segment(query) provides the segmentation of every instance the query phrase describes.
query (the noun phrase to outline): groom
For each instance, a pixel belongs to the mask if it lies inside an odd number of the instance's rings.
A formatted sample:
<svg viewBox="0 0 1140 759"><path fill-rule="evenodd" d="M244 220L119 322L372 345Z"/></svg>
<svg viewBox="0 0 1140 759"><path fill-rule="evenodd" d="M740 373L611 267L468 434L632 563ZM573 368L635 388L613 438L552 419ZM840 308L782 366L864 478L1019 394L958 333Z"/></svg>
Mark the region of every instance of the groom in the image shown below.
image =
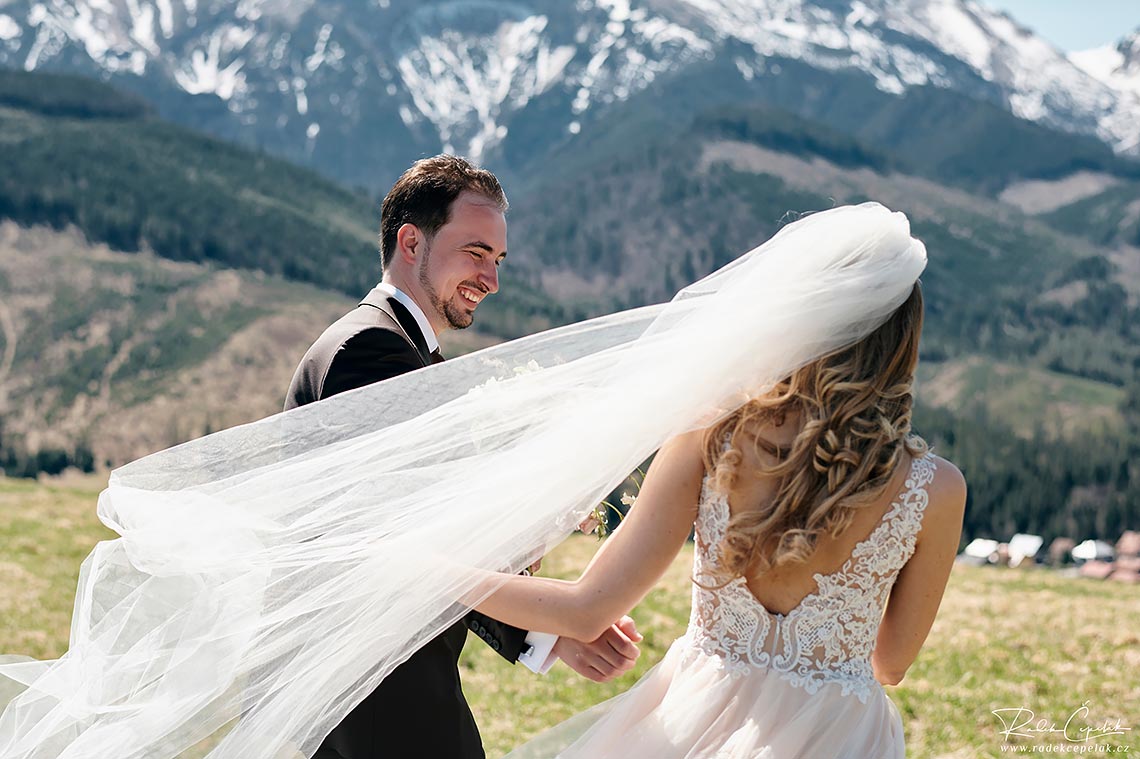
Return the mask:
<svg viewBox="0 0 1140 759"><path fill-rule="evenodd" d="M443 155L418 161L400 177L383 201L381 216L381 256L383 279L356 308L329 327L308 350L295 373L284 405L286 410L443 361L437 336L444 330L468 328L481 301L498 290L498 268L506 256L506 198L495 176L458 157ZM628 617L618 621L601 637L589 643L520 630L472 612L401 664L326 737L313 759L483 759L484 753L476 724L462 693L457 663L469 628L509 662L519 661L537 673L545 673L558 657L583 676L602 683L630 669L639 653L634 641L640 639Z"/></svg>

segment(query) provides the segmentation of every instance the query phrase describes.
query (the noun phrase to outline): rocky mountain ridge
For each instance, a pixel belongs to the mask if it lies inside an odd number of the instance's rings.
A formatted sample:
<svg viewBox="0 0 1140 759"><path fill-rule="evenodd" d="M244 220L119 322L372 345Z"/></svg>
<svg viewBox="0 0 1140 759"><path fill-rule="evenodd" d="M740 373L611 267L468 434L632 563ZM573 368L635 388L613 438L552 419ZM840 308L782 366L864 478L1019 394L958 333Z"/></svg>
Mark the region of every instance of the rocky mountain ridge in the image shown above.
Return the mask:
<svg viewBox="0 0 1140 759"><path fill-rule="evenodd" d="M972 0L579 0L572 4L550 0L353 0L240 0L1 0L0 5L0 65L94 74L144 94L172 121L265 148L350 183L381 189L407 162L407 156L449 150L510 170L518 154L533 156L587 132L608 129L610 108L652 87L660 88L714 60L733 64L711 68L703 89L728 93L782 74L782 61L796 60L822 72L857 73L883 92L897 94L928 84L999 105L1017 116L1070 132L1093 135L1123 152L1136 152L1140 137L1140 94L1098 78L1006 15Z"/></svg>

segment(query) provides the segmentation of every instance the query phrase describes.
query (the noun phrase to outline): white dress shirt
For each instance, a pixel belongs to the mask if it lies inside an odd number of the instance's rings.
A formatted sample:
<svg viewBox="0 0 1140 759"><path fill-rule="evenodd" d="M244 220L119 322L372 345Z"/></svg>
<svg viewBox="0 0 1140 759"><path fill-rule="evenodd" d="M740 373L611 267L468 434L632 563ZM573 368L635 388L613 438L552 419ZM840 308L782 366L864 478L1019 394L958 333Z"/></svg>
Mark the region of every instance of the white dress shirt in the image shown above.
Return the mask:
<svg viewBox="0 0 1140 759"><path fill-rule="evenodd" d="M381 282L376 289L395 299L411 313L419 327L422 336L430 352L434 352L440 349L440 344L434 331L431 327L426 315L417 303L407 294L393 285Z"/></svg>
<svg viewBox="0 0 1140 759"><path fill-rule="evenodd" d="M553 665L557 658L553 653L553 648L559 636L553 634L528 631L523 651L517 660L536 674L545 674ZM391 284L382 282L376 288L396 300L411 313L419 327L422 336L430 352L434 352L440 349L439 341L423 310L408 294Z"/></svg>

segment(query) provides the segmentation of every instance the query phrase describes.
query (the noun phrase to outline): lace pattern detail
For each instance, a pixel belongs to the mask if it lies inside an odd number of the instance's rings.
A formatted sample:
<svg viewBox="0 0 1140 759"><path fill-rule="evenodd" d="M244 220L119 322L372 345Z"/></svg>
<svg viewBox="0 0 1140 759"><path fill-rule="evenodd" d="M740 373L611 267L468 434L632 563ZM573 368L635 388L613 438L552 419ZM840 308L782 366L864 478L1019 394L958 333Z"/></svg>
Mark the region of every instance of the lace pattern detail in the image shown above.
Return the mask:
<svg viewBox="0 0 1140 759"><path fill-rule="evenodd" d="M752 594L741 576L720 588L710 590L694 584L687 643L695 649L720 659L733 676L743 676L755 669L771 670L792 684L815 694L824 683L839 683L844 695L852 694L865 703L877 684L872 675L871 656L886 601L899 571L912 554L928 500L927 488L937 468L932 454L913 460L904 486L871 534L857 545L843 566L834 573L813 575L818 587L787 614L770 613ZM715 492L706 476L698 509L693 577L704 585L715 585L711 575L718 565L720 549L731 516L726 496Z"/></svg>

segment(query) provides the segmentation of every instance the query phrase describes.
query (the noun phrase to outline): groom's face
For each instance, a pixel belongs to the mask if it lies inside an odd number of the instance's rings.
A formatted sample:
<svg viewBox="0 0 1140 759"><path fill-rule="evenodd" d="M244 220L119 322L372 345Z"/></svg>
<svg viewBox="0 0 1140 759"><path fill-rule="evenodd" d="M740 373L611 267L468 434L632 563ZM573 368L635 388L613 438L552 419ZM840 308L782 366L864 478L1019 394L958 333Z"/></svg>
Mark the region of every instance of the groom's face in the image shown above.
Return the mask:
<svg viewBox="0 0 1140 759"><path fill-rule="evenodd" d="M417 264L419 282L430 300L429 320L444 328L462 329L471 325L474 312L484 297L498 291L498 268L506 254L506 223L504 214L491 202L474 193L463 193L453 202L449 220L429 241Z"/></svg>

